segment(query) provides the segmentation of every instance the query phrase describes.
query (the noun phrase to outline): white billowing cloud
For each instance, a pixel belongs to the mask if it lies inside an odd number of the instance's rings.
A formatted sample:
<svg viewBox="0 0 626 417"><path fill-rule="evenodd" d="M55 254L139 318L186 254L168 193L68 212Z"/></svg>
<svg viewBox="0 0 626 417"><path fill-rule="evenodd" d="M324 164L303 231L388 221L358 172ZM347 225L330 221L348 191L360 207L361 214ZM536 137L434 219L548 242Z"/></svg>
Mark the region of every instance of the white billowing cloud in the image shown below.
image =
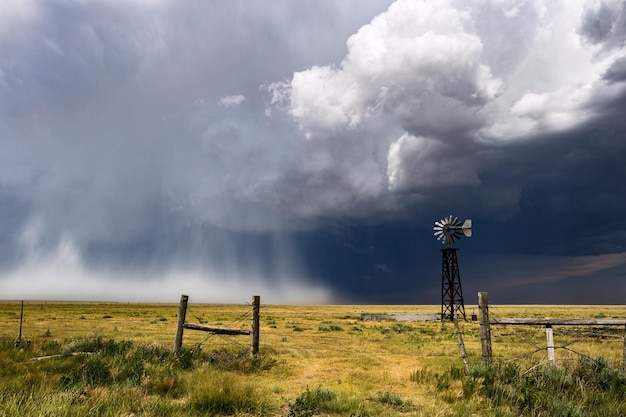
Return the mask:
<svg viewBox="0 0 626 417"><path fill-rule="evenodd" d="M388 114L414 133L449 132L475 123L470 120L476 110L497 96L500 89L500 81L491 75L489 68L481 62L482 43L477 35L465 29L471 23L469 14L451 6L450 2L427 2L397 1L384 13L378 16L347 40L348 54L339 66L315 66L305 71L295 73L290 83L275 84L273 99L288 98L288 113L294 117L307 137L326 135L338 129L353 129L364 119ZM447 117L452 113L456 114L453 119Z"/></svg>
<svg viewBox="0 0 626 417"><path fill-rule="evenodd" d="M224 107L228 108L231 107L235 107L242 103L245 99L244 95L238 94L240 95L231 95L223 97L219 100L219 104Z"/></svg>
<svg viewBox="0 0 626 417"><path fill-rule="evenodd" d="M571 129L600 115L605 105L626 92L620 67L624 54L624 5L617 1L520 1L506 0L495 2L449 0L436 2L399 0L348 39L346 57L339 64L316 66L293 74L291 80L270 84L272 105L279 105L293 118L306 138L336 140L359 135L357 129L365 130L380 123L388 126L377 140L380 146L388 147L386 158L375 162L386 166L388 190L423 193L429 187L447 185L478 185L482 161L472 144L505 142Z"/></svg>

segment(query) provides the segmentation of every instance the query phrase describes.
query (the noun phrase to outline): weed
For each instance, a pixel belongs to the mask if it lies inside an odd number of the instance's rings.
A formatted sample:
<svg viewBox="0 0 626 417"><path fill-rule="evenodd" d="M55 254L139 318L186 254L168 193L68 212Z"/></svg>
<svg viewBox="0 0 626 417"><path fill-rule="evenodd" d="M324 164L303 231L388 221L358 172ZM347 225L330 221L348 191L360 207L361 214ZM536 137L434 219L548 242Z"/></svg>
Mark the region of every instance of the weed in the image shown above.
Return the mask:
<svg viewBox="0 0 626 417"><path fill-rule="evenodd" d="M276 360L271 355L265 354L260 354L252 357L247 349L233 350L222 349L222 350L213 351L208 360L215 368L226 371L237 371L243 373L254 373L262 371L266 371L272 368L276 364Z"/></svg>
<svg viewBox="0 0 626 417"><path fill-rule="evenodd" d="M449 389L450 387L450 377L448 373L445 373L441 374L436 374L434 375L436 384L436 389L440 391Z"/></svg>
<svg viewBox="0 0 626 417"><path fill-rule="evenodd" d="M324 325L319 325L318 328L319 331L328 331L326 332L335 331L343 331L343 328L337 325L332 324L328 326Z"/></svg>
<svg viewBox="0 0 626 417"><path fill-rule="evenodd" d="M414 330L414 328L410 325L406 325L402 323L395 323L391 326L391 330L396 333L401 333L410 332Z"/></svg>
<svg viewBox="0 0 626 417"><path fill-rule="evenodd" d="M184 387L179 376L166 376L159 379L155 382L150 384L149 388L149 392L160 395L167 396L174 398L179 398L184 392Z"/></svg>
<svg viewBox="0 0 626 417"><path fill-rule="evenodd" d="M289 417L311 417L319 413L319 412L327 410L326 404L336 399L336 394L332 391L328 389L320 387L312 391L307 387L305 392L302 393L289 407Z"/></svg>
<svg viewBox="0 0 626 417"><path fill-rule="evenodd" d="M400 406L404 403L400 395L396 393L388 391L383 392L378 390L377 396L377 400L381 403L387 405L396 406Z"/></svg>
<svg viewBox="0 0 626 417"><path fill-rule="evenodd" d="M411 372L409 377L410 381L422 384L432 381L434 378L434 373L426 367L422 368Z"/></svg>
<svg viewBox="0 0 626 417"><path fill-rule="evenodd" d="M109 385L113 380L112 375L108 365L101 356L90 356L81 369L81 377L88 385L92 386Z"/></svg>

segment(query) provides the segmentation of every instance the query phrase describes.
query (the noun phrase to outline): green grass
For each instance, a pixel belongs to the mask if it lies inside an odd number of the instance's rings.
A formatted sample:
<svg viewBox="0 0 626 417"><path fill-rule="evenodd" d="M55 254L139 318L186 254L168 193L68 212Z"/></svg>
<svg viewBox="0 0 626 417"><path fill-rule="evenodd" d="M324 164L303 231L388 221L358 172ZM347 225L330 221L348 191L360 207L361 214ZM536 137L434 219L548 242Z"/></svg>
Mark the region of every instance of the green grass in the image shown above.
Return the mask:
<svg viewBox="0 0 626 417"><path fill-rule="evenodd" d="M465 374L452 324L436 322L359 321L360 312L398 311L407 313L437 311L437 306L261 306L261 354L253 359L249 354L249 338L240 336L211 336L201 332L185 331L183 349L175 354L172 350L178 305L103 303L25 303L22 339L15 346L19 327L19 303L0 302L0 416L275 416L380 417L421 416L625 416L626 381L621 365L623 330L603 329L592 337L579 335L587 329L554 328L556 344L570 349L557 349L557 365L547 364L545 350L532 351L545 346L545 329L536 327L492 327L494 367L482 367L478 323L460 322L471 367L469 375ZM602 314L608 317L624 317L625 309L619 306L589 307L509 306L493 308L498 317L593 317ZM247 306L191 305L188 314L189 321L243 328L249 327L249 317L238 321Z"/></svg>

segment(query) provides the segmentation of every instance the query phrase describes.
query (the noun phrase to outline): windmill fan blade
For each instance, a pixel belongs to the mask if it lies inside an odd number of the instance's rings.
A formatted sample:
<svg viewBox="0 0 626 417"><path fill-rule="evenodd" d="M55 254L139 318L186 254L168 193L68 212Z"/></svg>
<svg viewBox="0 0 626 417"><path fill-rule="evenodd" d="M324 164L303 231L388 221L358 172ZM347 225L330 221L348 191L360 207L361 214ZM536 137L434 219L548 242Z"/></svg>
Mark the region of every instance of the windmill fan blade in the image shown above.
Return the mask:
<svg viewBox="0 0 626 417"><path fill-rule="evenodd" d="M472 223L470 219L463 221L451 214L439 220L434 222L433 233L437 240L441 241L442 244L445 244L449 247L451 243L455 243L460 240L464 236L471 237L472 233Z"/></svg>

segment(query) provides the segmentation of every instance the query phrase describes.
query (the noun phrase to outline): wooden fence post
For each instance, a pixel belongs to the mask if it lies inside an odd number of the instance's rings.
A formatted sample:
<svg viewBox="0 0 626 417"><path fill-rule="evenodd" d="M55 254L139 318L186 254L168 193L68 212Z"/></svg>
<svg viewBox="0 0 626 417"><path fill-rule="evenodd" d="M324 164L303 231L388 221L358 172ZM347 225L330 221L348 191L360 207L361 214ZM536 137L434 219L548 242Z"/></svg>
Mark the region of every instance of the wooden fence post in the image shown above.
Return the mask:
<svg viewBox="0 0 626 417"><path fill-rule="evenodd" d="M181 295L178 317L176 334L175 338L174 347L175 352L179 351L182 345L183 333L184 327L183 329L184 322L185 324L187 306L189 297L186 295Z"/></svg>
<svg viewBox="0 0 626 417"><path fill-rule="evenodd" d="M479 292L478 294L480 330L481 345L482 351L482 363L486 365L491 365L492 361L492 350L490 328L488 305L488 292Z"/></svg>
<svg viewBox="0 0 626 417"><path fill-rule="evenodd" d="M554 363L555 359L555 351L553 333L552 325L546 325L547 350L548 360L553 363Z"/></svg>
<svg viewBox="0 0 626 417"><path fill-rule="evenodd" d="M21 343L22 335L23 315L24 306L24 302L22 299L21 304L20 315L19 334L17 339L15 343L16 346L19 346Z"/></svg>
<svg viewBox="0 0 626 417"><path fill-rule="evenodd" d="M626 327L625 325L624 334L624 338L623 355L623 363L622 365L625 370L626 370Z"/></svg>
<svg viewBox="0 0 626 417"><path fill-rule="evenodd" d="M260 323L260 296L253 296L252 301L252 308L251 331L251 355L254 356L258 354L259 350Z"/></svg>

